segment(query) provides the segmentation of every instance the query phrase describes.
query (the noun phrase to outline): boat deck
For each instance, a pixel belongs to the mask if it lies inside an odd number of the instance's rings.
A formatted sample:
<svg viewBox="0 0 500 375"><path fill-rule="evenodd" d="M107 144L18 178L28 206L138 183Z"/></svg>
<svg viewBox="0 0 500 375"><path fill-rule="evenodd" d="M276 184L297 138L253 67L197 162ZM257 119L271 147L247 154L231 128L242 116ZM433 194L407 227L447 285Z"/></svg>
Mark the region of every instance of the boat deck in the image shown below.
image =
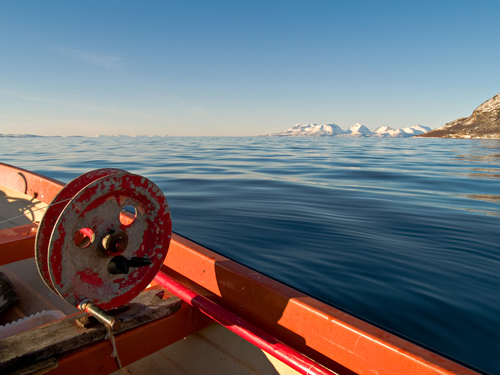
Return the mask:
<svg viewBox="0 0 500 375"><path fill-rule="evenodd" d="M217 323L213 323L195 334L190 335L179 341L126 367L129 372L134 375L173 374L187 375L193 374L234 375L232 374L247 375L257 374L268 375L298 375L298 372L238 336ZM121 372L116 372L112 375L119 375Z"/></svg>

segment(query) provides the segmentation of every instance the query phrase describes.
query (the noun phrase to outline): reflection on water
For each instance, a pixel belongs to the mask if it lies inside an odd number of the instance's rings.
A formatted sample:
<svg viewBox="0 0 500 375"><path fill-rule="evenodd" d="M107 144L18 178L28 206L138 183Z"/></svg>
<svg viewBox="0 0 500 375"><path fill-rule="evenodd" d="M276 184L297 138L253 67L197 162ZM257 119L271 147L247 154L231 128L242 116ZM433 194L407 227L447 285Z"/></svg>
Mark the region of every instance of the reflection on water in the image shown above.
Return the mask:
<svg viewBox="0 0 500 375"><path fill-rule="evenodd" d="M478 178L500 178L500 174L495 173L500 171L497 169L474 168L470 169L470 170L482 172L485 172L483 173L471 173L467 174L471 177Z"/></svg>
<svg viewBox="0 0 500 375"><path fill-rule="evenodd" d="M500 204L500 196L498 195L476 194L467 194L463 196L470 199L478 200L487 201L485 202ZM468 208L467 210L482 213L486 214L484 215L495 216L500 217L500 210L496 211L486 210L481 210Z"/></svg>
<svg viewBox="0 0 500 375"><path fill-rule="evenodd" d="M174 230L232 258L332 304L414 340L492 373L500 373L500 366L497 359L500 339L500 249L499 245L500 211L499 200L500 142L475 140L423 139L257 138L145 138L45 139L41 140L0 138L1 161L20 166L66 182L91 169L107 167L121 168L149 178L164 190L172 211Z"/></svg>
<svg viewBox="0 0 500 375"><path fill-rule="evenodd" d="M482 200L489 202L494 203L500 204L500 196L496 195L476 194L470 194L465 196L469 197L467 198Z"/></svg>
<svg viewBox="0 0 500 375"><path fill-rule="evenodd" d="M471 173L470 177L495 178L500 177L500 155L498 151L500 148L500 142L494 141L490 143L486 142L482 145L474 145L473 147L469 147L464 150L470 151L464 155L463 150L460 151L463 152L456 157L461 160L461 161L471 165L470 170L483 173Z"/></svg>

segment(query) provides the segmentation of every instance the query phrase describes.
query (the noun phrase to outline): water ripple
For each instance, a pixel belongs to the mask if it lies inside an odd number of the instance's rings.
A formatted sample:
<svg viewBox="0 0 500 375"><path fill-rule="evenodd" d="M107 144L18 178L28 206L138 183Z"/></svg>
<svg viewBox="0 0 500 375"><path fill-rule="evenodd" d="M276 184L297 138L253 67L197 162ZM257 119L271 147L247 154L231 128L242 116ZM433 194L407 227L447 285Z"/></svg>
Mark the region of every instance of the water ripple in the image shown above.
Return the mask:
<svg viewBox="0 0 500 375"><path fill-rule="evenodd" d="M237 138L74 138L14 139L0 138L1 161L35 171L66 182L91 169L107 167L120 168L149 177L165 191L173 214L174 230L285 283L415 341L492 373L500 373L497 357L500 338L500 250L499 246L500 210L499 201L500 141L419 139Z"/></svg>

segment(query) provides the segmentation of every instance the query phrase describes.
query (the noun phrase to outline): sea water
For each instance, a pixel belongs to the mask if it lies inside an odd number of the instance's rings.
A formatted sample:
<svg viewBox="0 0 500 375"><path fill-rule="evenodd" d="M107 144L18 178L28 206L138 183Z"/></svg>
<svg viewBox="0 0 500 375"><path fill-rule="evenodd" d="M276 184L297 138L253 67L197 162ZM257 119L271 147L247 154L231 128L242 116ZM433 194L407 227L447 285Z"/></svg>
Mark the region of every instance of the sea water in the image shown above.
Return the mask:
<svg viewBox="0 0 500 375"><path fill-rule="evenodd" d="M239 138L123 137L99 137L95 138L44 138L26 139L0 138L0 162L12 164L67 182L88 170L107 167L121 168L148 177L164 191L172 211L174 231L282 282L404 337L488 372L500 374L500 140L494 140L243 137Z"/></svg>

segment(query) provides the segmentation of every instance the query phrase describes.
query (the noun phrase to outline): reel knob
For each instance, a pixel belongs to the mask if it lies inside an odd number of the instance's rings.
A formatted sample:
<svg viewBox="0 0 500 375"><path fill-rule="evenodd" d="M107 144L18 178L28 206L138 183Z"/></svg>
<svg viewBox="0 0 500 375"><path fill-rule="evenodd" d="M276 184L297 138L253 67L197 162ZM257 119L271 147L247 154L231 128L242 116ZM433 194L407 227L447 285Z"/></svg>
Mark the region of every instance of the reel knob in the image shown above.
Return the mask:
<svg viewBox="0 0 500 375"><path fill-rule="evenodd" d="M110 169L90 172L74 180L65 187L53 201L62 203L63 199L71 199L62 209L48 210L41 224L37 235L36 248L37 263L42 277L48 286L72 305L78 306L84 301L91 303L104 310L116 308L128 302L144 290L153 279L163 263L171 240L172 226L168 204L162 192L154 183L143 177L120 170Z"/></svg>

